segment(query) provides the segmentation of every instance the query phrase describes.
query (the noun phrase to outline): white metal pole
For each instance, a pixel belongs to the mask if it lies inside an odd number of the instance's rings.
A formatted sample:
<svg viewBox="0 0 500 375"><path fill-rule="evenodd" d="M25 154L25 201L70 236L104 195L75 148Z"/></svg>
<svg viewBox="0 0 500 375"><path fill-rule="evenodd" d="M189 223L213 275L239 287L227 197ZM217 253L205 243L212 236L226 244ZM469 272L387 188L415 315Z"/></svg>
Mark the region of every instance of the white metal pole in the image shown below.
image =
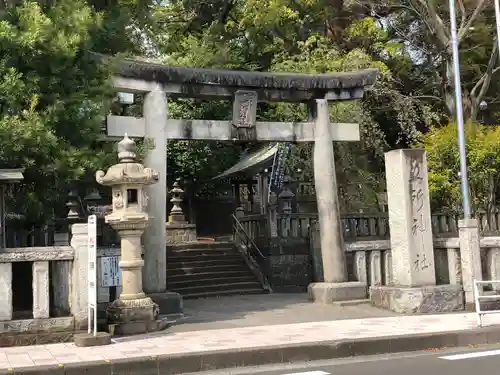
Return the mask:
<svg viewBox="0 0 500 375"><path fill-rule="evenodd" d="M97 336L97 305L96 305L93 311L94 326L94 330L93 335L96 336Z"/></svg>
<svg viewBox="0 0 500 375"><path fill-rule="evenodd" d="M473 283L473 290L475 303L476 315L476 319L477 325L478 327L482 327L482 317L480 308L480 304L479 297L480 297L478 284L476 280L474 278Z"/></svg>
<svg viewBox="0 0 500 375"><path fill-rule="evenodd" d="M451 38L453 61L454 70L455 102L459 149L461 181L461 185L463 204L464 219L469 219L471 215L470 210L470 204L468 180L468 176L466 156L466 147L464 128L464 126L462 95L460 73L459 52L458 47L455 0L449 0L451 31Z"/></svg>
<svg viewBox="0 0 500 375"><path fill-rule="evenodd" d="M89 304L88 309L88 332L89 336L91 334L92 326L92 312L93 312Z"/></svg>
<svg viewBox="0 0 500 375"><path fill-rule="evenodd" d="M497 39L499 55L500 57L500 0L494 0L495 8L496 29L497 33Z"/></svg>

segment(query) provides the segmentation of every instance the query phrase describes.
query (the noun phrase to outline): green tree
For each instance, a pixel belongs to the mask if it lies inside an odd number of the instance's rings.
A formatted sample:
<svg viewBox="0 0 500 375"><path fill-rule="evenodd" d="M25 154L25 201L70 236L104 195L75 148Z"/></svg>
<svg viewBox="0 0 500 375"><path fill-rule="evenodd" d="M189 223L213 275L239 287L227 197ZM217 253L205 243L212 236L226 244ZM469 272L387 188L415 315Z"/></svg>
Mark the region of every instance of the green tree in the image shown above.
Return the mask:
<svg viewBox="0 0 500 375"><path fill-rule="evenodd" d="M330 2L303 0L295 1L283 0L268 2L249 0L234 1L222 0L217 2L197 1L172 1L156 8L158 31L156 41L160 52L168 64L198 67L214 67L235 69L319 73L355 70L375 66L381 68L382 73L376 86L370 89L363 103L346 103L332 107L332 119L339 122L356 120L362 124L362 148L346 144L337 145L343 153L338 159L347 164L337 167L345 181L356 181L353 186L368 184L380 189L379 185L383 151L390 147L412 143L417 139L421 131L439 120L430 105L426 105L420 97L414 97L408 93L392 71L412 69L412 61L401 42L392 40L390 35L371 17L364 7L348 8L341 2ZM282 120L305 121L306 115L305 106L274 105L260 106L262 120ZM311 146L294 146L292 165L300 166L302 178L311 178ZM229 118L229 105L223 115Z"/></svg>
<svg viewBox="0 0 500 375"><path fill-rule="evenodd" d="M405 42L413 57L413 69L402 69L400 77L415 96L419 96L433 102L434 108L441 108L449 116L455 116L455 99L453 85L453 60L452 55L448 0L389 0L376 3L366 0L355 0L357 6L362 5L384 24L393 41ZM476 121L479 115L480 103L484 100L495 106L498 100L498 85L494 78L498 70L498 56L496 36L493 2L484 0L456 0L458 29L457 35L460 51L460 74L462 78L463 94L463 108L466 119Z"/></svg>
<svg viewBox="0 0 500 375"><path fill-rule="evenodd" d="M109 72L108 67L97 63L86 51L93 48L92 34L97 33L101 26L101 16L80 0L58 0L47 4L31 1L25 1L6 8L0 19L0 168L25 167L25 180L10 201L12 207L32 218L49 215L61 205L61 197L66 194L68 185L84 177L87 171L94 171L100 166L107 163L111 146L98 142L97 138L114 92L108 83Z"/></svg>
<svg viewBox="0 0 500 375"><path fill-rule="evenodd" d="M457 213L461 212L461 201L460 166L458 149L457 130L457 125L453 123L439 128L434 128L424 135L421 143L417 147L426 148L429 172L429 183L432 209ZM473 212L482 211L490 212L495 208L500 180L500 128L487 126L467 124L465 133L467 144L466 150L467 154L468 174L471 200Z"/></svg>
<svg viewBox="0 0 500 375"><path fill-rule="evenodd" d="M381 173L383 166L383 154L389 147L383 127L376 120L377 113L392 114L392 122L406 138L405 142L418 139L420 135L418 128L419 122L430 124L433 116L425 117L425 113L430 109L400 94L395 87L392 74L387 65L380 61L375 61L361 49L355 49L346 54L338 50L330 39L317 35L301 43L301 54L280 53L276 56L272 69L278 71L296 71L312 73L351 71L369 68L378 68L380 72L377 82L373 87L368 89L365 101L345 102L330 104L331 122L356 122L360 123L361 143L335 142L335 150L337 155L336 166L342 204L345 211L377 206L379 194L384 188ZM312 151L313 144L294 145L290 166L291 170L300 170L300 179L313 181ZM306 118L305 106L295 106L282 103L273 106L273 118L279 120L300 121ZM371 19L365 19L351 24L353 36L359 35L361 31L374 26ZM372 29L374 38L383 38L384 34L376 35L377 30ZM398 46L390 46L394 49Z"/></svg>

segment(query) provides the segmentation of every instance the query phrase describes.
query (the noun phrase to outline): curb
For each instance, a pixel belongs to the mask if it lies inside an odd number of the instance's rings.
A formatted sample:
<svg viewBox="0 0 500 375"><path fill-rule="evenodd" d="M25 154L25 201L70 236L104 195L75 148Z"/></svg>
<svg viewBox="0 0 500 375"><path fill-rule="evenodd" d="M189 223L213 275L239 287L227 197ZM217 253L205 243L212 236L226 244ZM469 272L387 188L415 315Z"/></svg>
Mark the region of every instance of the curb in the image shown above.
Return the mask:
<svg viewBox="0 0 500 375"><path fill-rule="evenodd" d="M500 326L469 330L428 334L392 336L350 340L314 342L301 344L273 346L217 351L195 352L191 353L141 357L113 360L73 363L61 365L38 366L7 369L0 369L0 375L9 374L39 375L48 373L60 375L170 375L238 367L332 359L366 355L384 354L415 351L500 343Z"/></svg>

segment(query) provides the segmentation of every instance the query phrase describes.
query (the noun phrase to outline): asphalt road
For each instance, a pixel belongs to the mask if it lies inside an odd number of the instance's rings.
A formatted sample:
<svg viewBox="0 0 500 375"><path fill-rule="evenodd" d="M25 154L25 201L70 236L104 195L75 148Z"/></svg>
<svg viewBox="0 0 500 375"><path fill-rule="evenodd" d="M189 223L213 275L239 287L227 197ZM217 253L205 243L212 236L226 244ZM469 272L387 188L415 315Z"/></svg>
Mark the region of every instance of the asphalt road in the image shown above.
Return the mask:
<svg viewBox="0 0 500 375"><path fill-rule="evenodd" d="M347 359L279 365L239 368L197 373L199 375L248 375L252 374L261 375L390 375L394 374L417 375L427 374L432 375L440 373L446 374L461 375L479 374L484 375L498 375L500 371L500 345L462 349L444 350L433 352L419 352L379 356L359 357Z"/></svg>

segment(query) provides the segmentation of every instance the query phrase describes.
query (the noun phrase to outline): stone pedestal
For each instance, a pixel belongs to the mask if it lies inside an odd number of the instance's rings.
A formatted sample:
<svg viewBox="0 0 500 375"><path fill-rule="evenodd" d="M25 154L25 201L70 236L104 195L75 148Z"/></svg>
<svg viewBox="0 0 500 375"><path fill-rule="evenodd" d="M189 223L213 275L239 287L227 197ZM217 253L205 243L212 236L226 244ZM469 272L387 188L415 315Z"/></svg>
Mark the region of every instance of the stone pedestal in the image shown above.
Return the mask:
<svg viewBox="0 0 500 375"><path fill-rule="evenodd" d="M159 314L159 308L157 304L153 302L150 297L143 297L145 298L129 300L119 299L112 302L108 307L106 311L108 326L113 326L112 331L117 334L121 335L138 334L158 330L159 323L157 319Z"/></svg>
<svg viewBox="0 0 500 375"><path fill-rule="evenodd" d="M143 292L142 283L142 269L144 265L144 261L141 256L141 236L149 222L142 220L132 220L130 219L125 222L118 222L108 221L119 234L121 238L121 259L119 264L122 271L122 291L118 299L112 302L108 307L106 312L108 323L115 326L115 332L119 334L132 334L152 331L157 329L157 318L159 314L159 308L157 304Z"/></svg>
<svg viewBox="0 0 500 375"><path fill-rule="evenodd" d="M436 286L436 280L430 208L426 155L424 150L409 149L391 151L385 154L387 189L389 211L392 275L386 278L392 285L375 285L370 287L370 299L375 306L387 308L400 313L429 313L449 311L455 311L463 308L463 297L461 293L461 287L456 285L444 285Z"/></svg>
<svg viewBox="0 0 500 375"><path fill-rule="evenodd" d="M370 287L370 297L371 303L375 306L404 314L429 313L451 312L463 310L463 292L460 285L437 285L433 286L413 287L385 286L374 286Z"/></svg>
<svg viewBox="0 0 500 375"><path fill-rule="evenodd" d="M315 124L314 163L314 176L318 208L322 269L323 282L313 283L308 286L309 299L314 302L325 303L355 299L366 299L366 284L359 282L347 282L347 274L345 254L345 247L343 239L343 231L340 218L333 146L328 105L326 100L322 99L309 104L309 117L314 119Z"/></svg>
<svg viewBox="0 0 500 375"><path fill-rule="evenodd" d="M167 245L182 243L191 242L197 242L196 224L170 222L166 224L166 231Z"/></svg>

